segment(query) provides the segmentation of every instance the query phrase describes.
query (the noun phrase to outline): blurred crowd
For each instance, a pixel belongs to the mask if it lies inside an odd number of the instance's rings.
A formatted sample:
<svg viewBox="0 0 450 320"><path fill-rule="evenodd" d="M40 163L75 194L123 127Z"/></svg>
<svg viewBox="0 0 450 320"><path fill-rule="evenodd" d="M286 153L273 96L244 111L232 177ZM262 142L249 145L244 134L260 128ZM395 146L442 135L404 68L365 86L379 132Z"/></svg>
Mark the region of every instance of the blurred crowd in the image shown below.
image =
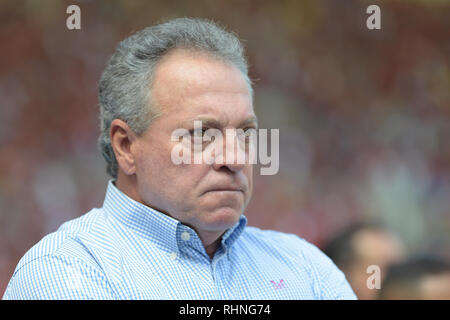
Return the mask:
<svg viewBox="0 0 450 320"><path fill-rule="evenodd" d="M409 297L402 294L405 270L411 270L409 278L425 279L420 288L448 282L446 262L450 259L450 61L450 0L409 1L311 0L253 1L75 1L81 9L81 30L67 30L66 25L66 7L74 1L10 1L0 0L0 98L0 297L19 259L35 243L63 223L101 205L108 179L104 162L96 146L98 133L97 83L108 58L119 41L135 31L169 18L190 16L214 19L237 33L245 44L255 91L255 110L262 128L280 128L280 172L274 176L255 176L253 197L246 213L250 225L294 233L325 249L346 274L359 297L364 299ZM387 290L381 294L379 290L366 291L363 284L368 275L364 266L369 263L380 265ZM369 4L377 4L381 7L382 30L366 29L366 9ZM370 221L377 226L353 237L354 227ZM345 255L346 250L366 253L353 260L356 255ZM329 249L332 242L343 244L339 249ZM415 297L437 297L420 291Z"/></svg>
<svg viewBox="0 0 450 320"><path fill-rule="evenodd" d="M333 260L346 276L358 298L364 300L371 300L375 299L390 300L406 299L413 300L450 300L450 261L430 251L411 253L407 254L404 244L398 236L385 227L375 224L366 222L352 225L341 231L328 240L323 249L326 254Z"/></svg>

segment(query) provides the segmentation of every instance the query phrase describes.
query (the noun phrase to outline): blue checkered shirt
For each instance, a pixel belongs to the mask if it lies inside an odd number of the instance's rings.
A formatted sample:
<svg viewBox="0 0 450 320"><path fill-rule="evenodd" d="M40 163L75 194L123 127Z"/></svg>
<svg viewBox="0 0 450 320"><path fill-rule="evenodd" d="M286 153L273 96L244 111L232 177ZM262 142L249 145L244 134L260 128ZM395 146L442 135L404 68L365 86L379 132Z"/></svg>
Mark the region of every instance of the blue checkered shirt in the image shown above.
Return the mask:
<svg viewBox="0 0 450 320"><path fill-rule="evenodd" d="M211 260L207 254L200 239L193 229L170 217L133 200L117 189L110 180L102 209L96 208L76 219L64 223L57 231L46 236L26 253L19 262L2 299L352 299L356 298L344 275L325 254L313 245L295 235L246 226L247 219L242 215L236 225L225 232L219 248Z"/></svg>

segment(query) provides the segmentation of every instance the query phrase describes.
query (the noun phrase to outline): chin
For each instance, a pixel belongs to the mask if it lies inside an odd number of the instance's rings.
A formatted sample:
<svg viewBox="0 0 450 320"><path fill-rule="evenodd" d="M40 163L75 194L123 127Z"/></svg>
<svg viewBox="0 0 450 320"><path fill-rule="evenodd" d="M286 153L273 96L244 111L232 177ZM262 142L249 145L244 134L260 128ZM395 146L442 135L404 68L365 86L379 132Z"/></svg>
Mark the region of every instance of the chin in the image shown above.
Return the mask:
<svg viewBox="0 0 450 320"><path fill-rule="evenodd" d="M206 213L202 220L203 224L205 225L205 229L220 231L225 230L235 225L238 221L241 214L242 210L236 210L236 208L226 207L222 207Z"/></svg>

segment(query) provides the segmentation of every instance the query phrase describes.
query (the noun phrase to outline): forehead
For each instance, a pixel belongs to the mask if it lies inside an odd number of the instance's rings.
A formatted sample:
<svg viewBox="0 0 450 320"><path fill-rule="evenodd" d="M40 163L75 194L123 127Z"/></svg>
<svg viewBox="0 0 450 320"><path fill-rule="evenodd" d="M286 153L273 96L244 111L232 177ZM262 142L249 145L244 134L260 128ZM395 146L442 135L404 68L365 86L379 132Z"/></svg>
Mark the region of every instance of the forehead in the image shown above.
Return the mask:
<svg viewBox="0 0 450 320"><path fill-rule="evenodd" d="M251 96L248 85L239 69L232 65L212 57L208 54L177 49L167 54L160 62L156 68L152 85L152 102L156 104L162 114L162 118L185 118L200 115L215 115L217 119L230 120L234 118L243 118L254 116Z"/></svg>

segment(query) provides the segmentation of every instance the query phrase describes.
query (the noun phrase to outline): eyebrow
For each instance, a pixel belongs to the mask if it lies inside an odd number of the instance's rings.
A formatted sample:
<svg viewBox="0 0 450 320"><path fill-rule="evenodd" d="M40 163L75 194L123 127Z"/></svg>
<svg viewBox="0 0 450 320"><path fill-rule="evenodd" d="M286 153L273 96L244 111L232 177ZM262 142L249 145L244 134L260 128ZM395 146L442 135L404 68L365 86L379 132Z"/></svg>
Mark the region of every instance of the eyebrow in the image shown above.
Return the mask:
<svg viewBox="0 0 450 320"><path fill-rule="evenodd" d="M202 121L202 125L209 127L215 128L219 128L223 125L219 121L213 118L207 117L200 117L202 116L196 118L186 121L185 121L181 124L190 124L194 122L195 121ZM257 129L258 125L258 121L256 116L252 116L247 119L241 122L238 127L244 127L250 125L254 125Z"/></svg>
<svg viewBox="0 0 450 320"><path fill-rule="evenodd" d="M256 128L258 128L258 120L256 116L253 116L245 120L241 123L239 127L242 127L250 125L255 125Z"/></svg>

